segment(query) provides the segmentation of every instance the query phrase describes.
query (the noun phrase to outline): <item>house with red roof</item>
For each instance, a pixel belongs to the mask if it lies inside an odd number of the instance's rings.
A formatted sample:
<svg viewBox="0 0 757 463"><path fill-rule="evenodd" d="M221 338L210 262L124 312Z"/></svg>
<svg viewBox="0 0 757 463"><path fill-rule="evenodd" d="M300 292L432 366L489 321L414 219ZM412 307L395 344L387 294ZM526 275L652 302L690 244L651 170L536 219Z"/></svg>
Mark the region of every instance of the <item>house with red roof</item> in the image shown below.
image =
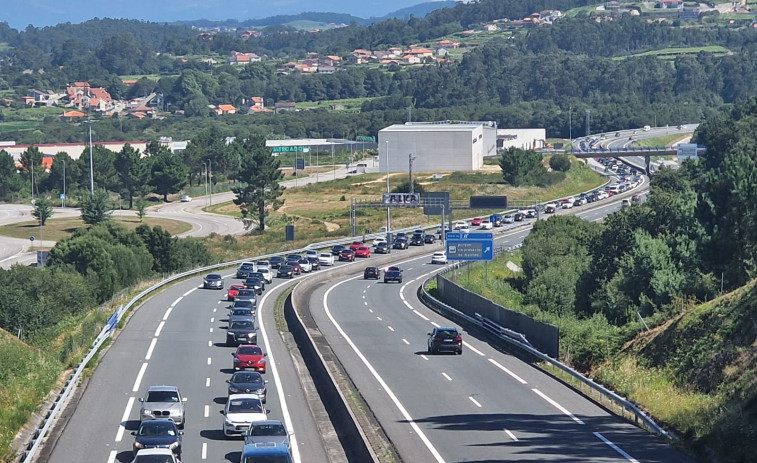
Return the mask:
<svg viewBox="0 0 757 463"><path fill-rule="evenodd" d="M227 104L222 104L214 108L215 113L219 115L235 114L237 110L233 105Z"/></svg>

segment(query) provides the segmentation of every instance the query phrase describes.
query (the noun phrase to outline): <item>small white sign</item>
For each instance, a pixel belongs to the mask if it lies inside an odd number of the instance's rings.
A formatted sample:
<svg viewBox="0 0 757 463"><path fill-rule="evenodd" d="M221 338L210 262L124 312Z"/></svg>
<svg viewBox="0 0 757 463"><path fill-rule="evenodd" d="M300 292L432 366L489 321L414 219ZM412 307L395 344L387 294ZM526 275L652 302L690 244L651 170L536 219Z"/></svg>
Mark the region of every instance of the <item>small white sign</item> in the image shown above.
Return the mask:
<svg viewBox="0 0 757 463"><path fill-rule="evenodd" d="M677 156L679 161L682 161L686 159L697 159L697 144L678 144L677 147Z"/></svg>

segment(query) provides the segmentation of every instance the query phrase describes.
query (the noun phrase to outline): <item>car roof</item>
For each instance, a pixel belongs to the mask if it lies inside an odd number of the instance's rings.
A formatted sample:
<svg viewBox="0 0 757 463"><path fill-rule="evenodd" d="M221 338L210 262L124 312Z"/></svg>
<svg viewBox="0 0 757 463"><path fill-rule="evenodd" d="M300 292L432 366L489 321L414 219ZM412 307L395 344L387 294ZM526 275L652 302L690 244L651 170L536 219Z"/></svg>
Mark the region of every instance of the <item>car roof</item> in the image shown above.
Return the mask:
<svg viewBox="0 0 757 463"><path fill-rule="evenodd" d="M177 391L178 393L178 386L158 385L148 386L148 391Z"/></svg>
<svg viewBox="0 0 757 463"><path fill-rule="evenodd" d="M219 274L215 273L211 273L211 274L206 275L206 278L221 278L223 277Z"/></svg>
<svg viewBox="0 0 757 463"><path fill-rule="evenodd" d="M259 443L253 443L245 445L242 452L243 457L246 456L253 456L257 454L272 455L288 455L289 451L285 444L272 442L261 442Z"/></svg>

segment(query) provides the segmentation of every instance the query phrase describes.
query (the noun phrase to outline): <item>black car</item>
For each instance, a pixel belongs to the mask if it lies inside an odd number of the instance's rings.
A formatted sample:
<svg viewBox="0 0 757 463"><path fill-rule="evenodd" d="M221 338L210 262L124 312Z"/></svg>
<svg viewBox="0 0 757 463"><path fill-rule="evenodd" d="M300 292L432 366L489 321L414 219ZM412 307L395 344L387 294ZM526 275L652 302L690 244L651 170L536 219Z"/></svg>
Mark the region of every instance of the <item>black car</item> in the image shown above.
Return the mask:
<svg viewBox="0 0 757 463"><path fill-rule="evenodd" d="M380 270L379 268L374 266L369 266L371 267L366 267L364 271L364 279L376 279L376 280L380 279Z"/></svg>
<svg viewBox="0 0 757 463"><path fill-rule="evenodd" d="M176 425L172 420L163 419L142 421L137 431L131 433L135 438L133 445L133 451L135 455L140 449L155 448L170 448L178 460L181 460L182 446L182 438L183 432L178 429Z"/></svg>
<svg viewBox="0 0 757 463"><path fill-rule="evenodd" d="M408 242L406 237L399 237L395 239L393 246L394 249L407 249L408 245Z"/></svg>
<svg viewBox="0 0 757 463"><path fill-rule="evenodd" d="M235 346L243 344L257 344L257 334L255 330L255 325L253 320L241 320L228 323L226 341L226 346Z"/></svg>
<svg viewBox="0 0 757 463"><path fill-rule="evenodd" d="M394 281L402 284L402 269L396 266L390 266L385 270L383 280L385 284L390 281Z"/></svg>
<svg viewBox="0 0 757 463"><path fill-rule="evenodd" d="M204 277L203 284L203 288L208 289L223 289L224 287L223 277L219 274L209 274Z"/></svg>
<svg viewBox="0 0 757 463"><path fill-rule="evenodd" d="M274 256L269 259L271 269L276 269L280 268L285 261L284 257L278 256Z"/></svg>
<svg viewBox="0 0 757 463"><path fill-rule="evenodd" d="M432 244L434 243L436 238L434 234L429 234L431 233L424 235L424 243L428 244Z"/></svg>
<svg viewBox="0 0 757 463"><path fill-rule="evenodd" d="M374 253L381 254L386 254L390 253L391 249L388 243L384 242L380 242L376 247L375 246Z"/></svg>
<svg viewBox="0 0 757 463"><path fill-rule="evenodd" d="M255 271L255 267L253 263L247 262L241 264L239 268L237 269L236 274L236 278L240 279L244 279L248 277L251 273Z"/></svg>
<svg viewBox="0 0 757 463"><path fill-rule="evenodd" d="M263 291L265 286L264 281L260 276L256 275L251 275L245 279L244 284L246 289L252 289L259 295L261 295Z"/></svg>
<svg viewBox="0 0 757 463"><path fill-rule="evenodd" d="M428 353L435 354L444 351L453 352L461 356L462 352L462 338L457 328L451 327L435 327L431 333L428 333Z"/></svg>
<svg viewBox="0 0 757 463"><path fill-rule="evenodd" d="M307 258L311 265L311 270L314 271L319 270L320 266L320 262L318 258L319 257L312 257L312 256Z"/></svg>
<svg viewBox="0 0 757 463"><path fill-rule="evenodd" d="M260 372L246 371L237 371L226 381L228 384L228 394L257 394L261 399L262 403L266 403L266 398L267 394L266 383Z"/></svg>
<svg viewBox="0 0 757 463"><path fill-rule="evenodd" d="M413 246L422 246L425 244L424 241L424 236L419 234L415 234L410 238L410 242L409 244Z"/></svg>
<svg viewBox="0 0 757 463"><path fill-rule="evenodd" d="M339 256L341 253L345 248L345 246L341 245L334 245L331 250L332 255L337 256Z"/></svg>
<svg viewBox="0 0 757 463"><path fill-rule="evenodd" d="M519 222L524 220L525 216L525 214L521 212L516 212L514 215L514 221Z"/></svg>
<svg viewBox="0 0 757 463"><path fill-rule="evenodd" d="M284 265L280 267L279 266L277 276L280 278L293 278L294 274L293 269L293 267L289 265Z"/></svg>

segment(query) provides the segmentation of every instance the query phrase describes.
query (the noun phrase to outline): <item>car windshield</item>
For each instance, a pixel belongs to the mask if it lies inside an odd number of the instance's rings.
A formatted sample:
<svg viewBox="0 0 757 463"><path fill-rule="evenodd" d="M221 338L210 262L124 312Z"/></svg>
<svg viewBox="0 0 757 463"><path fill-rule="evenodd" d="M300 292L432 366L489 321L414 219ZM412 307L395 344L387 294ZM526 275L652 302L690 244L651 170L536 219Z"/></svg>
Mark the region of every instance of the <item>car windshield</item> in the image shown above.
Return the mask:
<svg viewBox="0 0 757 463"><path fill-rule="evenodd" d="M254 328L253 323L254 322L248 321L235 321L230 324L230 329L235 330L233 329L239 330L252 329Z"/></svg>
<svg viewBox="0 0 757 463"><path fill-rule="evenodd" d="M262 378L260 373L254 372L248 372L235 372L231 379L231 382L236 383L262 383Z"/></svg>
<svg viewBox="0 0 757 463"><path fill-rule="evenodd" d="M138 434L140 436L177 436L175 427L172 423L168 423L156 421L146 421L141 424Z"/></svg>
<svg viewBox="0 0 757 463"><path fill-rule="evenodd" d="M176 391L149 391L145 402L179 402L179 397Z"/></svg>
<svg viewBox="0 0 757 463"><path fill-rule="evenodd" d="M222 279L221 275L215 274L210 274L206 276L207 281L208 280L218 280Z"/></svg>
<svg viewBox="0 0 757 463"><path fill-rule="evenodd" d="M261 401L258 399L237 399L231 398L228 402L228 412L261 413L263 410Z"/></svg>
<svg viewBox="0 0 757 463"><path fill-rule="evenodd" d="M248 346L246 347L240 347L238 351L238 354L243 355L262 355L262 350L260 347L256 346Z"/></svg>
<svg viewBox="0 0 757 463"><path fill-rule="evenodd" d="M393 271L400 271L400 268L395 266L391 266L386 270Z"/></svg>
<svg viewBox="0 0 757 463"><path fill-rule="evenodd" d="M235 301L233 307L236 308L240 308L238 307L245 308L250 308L254 307L254 306L251 300L237 300L239 301Z"/></svg>
<svg viewBox="0 0 757 463"><path fill-rule="evenodd" d="M240 268L243 270L251 270L253 269L253 265L251 264L242 264Z"/></svg>
<svg viewBox="0 0 757 463"><path fill-rule="evenodd" d="M231 315L236 316L245 316L250 315L252 314L252 310L248 308L240 308L232 310Z"/></svg>
<svg viewBox="0 0 757 463"><path fill-rule="evenodd" d="M254 296L256 295L253 290L247 289L240 289L238 293L238 296Z"/></svg>
<svg viewBox="0 0 757 463"><path fill-rule="evenodd" d="M283 425L279 424L267 424L263 425L255 425L251 428L249 432L250 436L286 436L287 434L286 430Z"/></svg>

